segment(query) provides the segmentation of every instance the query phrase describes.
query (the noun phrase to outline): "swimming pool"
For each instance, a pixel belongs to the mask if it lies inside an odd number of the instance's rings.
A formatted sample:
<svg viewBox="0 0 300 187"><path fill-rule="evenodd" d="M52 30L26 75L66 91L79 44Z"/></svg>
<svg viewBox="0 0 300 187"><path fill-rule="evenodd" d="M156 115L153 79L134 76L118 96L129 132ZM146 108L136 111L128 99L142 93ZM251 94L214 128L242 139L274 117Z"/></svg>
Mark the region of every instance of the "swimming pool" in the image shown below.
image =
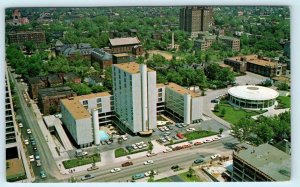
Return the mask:
<svg viewBox="0 0 300 187"><path fill-rule="evenodd" d="M104 141L109 139L110 137L105 131L101 130L99 130L100 141Z"/></svg>

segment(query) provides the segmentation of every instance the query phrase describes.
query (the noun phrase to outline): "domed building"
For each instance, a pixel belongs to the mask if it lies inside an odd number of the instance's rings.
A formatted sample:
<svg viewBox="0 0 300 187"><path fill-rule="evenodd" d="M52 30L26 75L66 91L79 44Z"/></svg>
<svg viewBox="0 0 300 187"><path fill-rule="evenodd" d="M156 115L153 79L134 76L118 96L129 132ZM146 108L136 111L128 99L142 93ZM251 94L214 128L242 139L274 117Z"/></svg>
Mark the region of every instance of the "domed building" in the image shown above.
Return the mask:
<svg viewBox="0 0 300 187"><path fill-rule="evenodd" d="M236 106L247 109L255 110L266 109L271 107L275 105L276 99L279 95L278 92L270 88L259 86L250 85L247 85L243 86L239 86L233 87L228 90L229 103L235 106Z"/></svg>

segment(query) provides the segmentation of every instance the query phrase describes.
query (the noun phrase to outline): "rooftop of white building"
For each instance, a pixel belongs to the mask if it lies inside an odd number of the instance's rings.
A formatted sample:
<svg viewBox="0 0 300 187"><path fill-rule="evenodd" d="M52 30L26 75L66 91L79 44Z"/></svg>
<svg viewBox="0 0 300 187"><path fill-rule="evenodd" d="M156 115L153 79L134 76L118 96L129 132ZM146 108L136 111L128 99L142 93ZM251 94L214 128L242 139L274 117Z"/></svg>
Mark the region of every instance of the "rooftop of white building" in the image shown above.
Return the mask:
<svg viewBox="0 0 300 187"><path fill-rule="evenodd" d="M180 95L189 94L192 96L190 97L199 97L200 95L196 93L181 86L175 83L169 82L171 83L163 84L157 84L156 87L159 88L166 87L180 94Z"/></svg>
<svg viewBox="0 0 300 187"><path fill-rule="evenodd" d="M138 63L134 62L129 62L127 63L116 64L112 65L118 68L131 74L135 74L140 72L140 68ZM147 70L148 72L153 71L155 71L149 68L147 68Z"/></svg>
<svg viewBox="0 0 300 187"><path fill-rule="evenodd" d="M228 93L233 96L238 98L250 100L269 100L277 98L279 95L280 94L276 91L270 88L260 86L250 85L246 85L242 86L239 86L233 87L228 90Z"/></svg>

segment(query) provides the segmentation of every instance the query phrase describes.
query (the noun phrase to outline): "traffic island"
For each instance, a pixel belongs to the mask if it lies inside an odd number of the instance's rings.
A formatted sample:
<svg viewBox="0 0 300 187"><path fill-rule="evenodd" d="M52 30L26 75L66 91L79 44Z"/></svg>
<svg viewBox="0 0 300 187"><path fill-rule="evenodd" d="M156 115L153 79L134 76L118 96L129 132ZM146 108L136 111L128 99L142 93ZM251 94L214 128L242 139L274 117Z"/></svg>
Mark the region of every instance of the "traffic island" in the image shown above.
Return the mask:
<svg viewBox="0 0 300 187"><path fill-rule="evenodd" d="M68 169L76 167L85 165L94 163L102 161L101 160L101 156L98 154L93 154L95 155L91 155L79 157L74 159L66 160L62 162L66 170L67 169Z"/></svg>

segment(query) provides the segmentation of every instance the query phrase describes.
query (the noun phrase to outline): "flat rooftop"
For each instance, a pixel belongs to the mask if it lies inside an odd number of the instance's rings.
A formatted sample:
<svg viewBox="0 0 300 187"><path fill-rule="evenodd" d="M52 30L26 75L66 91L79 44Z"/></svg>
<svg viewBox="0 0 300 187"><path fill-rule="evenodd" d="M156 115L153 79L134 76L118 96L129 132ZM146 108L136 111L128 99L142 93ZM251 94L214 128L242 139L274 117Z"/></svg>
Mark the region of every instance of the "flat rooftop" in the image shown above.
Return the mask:
<svg viewBox="0 0 300 187"><path fill-rule="evenodd" d="M138 38L136 37L127 37L125 38L119 38L109 39L110 44L113 46L131 45L141 44L140 43L140 42Z"/></svg>
<svg viewBox="0 0 300 187"><path fill-rule="evenodd" d="M239 56L235 57L227 58L228 59L239 62L242 62L242 59L240 58L244 57L246 58L246 62L259 65L261 66L265 66L276 67L277 63L275 62L270 61L269 59L263 58L259 59L257 55L248 55L246 56Z"/></svg>
<svg viewBox="0 0 300 187"><path fill-rule="evenodd" d="M86 100L99 97L111 96L111 94L107 92L101 92L99 93L95 93L86 95L78 96L66 99L62 99L61 101L62 103L67 109L74 118L75 119L82 119L86 118L91 117L91 115L88 111L80 102L82 100Z"/></svg>
<svg viewBox="0 0 300 187"><path fill-rule="evenodd" d="M127 62L129 63L114 64L112 65L122 70L131 74L135 74L140 72L140 68L138 63L134 62ZM149 68L147 68L147 69L148 72L155 71Z"/></svg>
<svg viewBox="0 0 300 187"><path fill-rule="evenodd" d="M181 86L177 84L170 82L172 83L169 83L166 85L165 86L170 89L182 95L186 94L187 93L191 95L193 97L199 97L200 95L196 93Z"/></svg>
<svg viewBox="0 0 300 187"><path fill-rule="evenodd" d="M235 155L249 164L253 166L264 173L272 178L277 181L283 181L290 180L291 172L291 156L269 144L263 144L257 147L252 146L247 144L240 145L244 148L239 151L235 151L234 154Z"/></svg>
<svg viewBox="0 0 300 187"><path fill-rule="evenodd" d="M113 56L118 57L128 57L130 55L127 53L120 53L118 54L113 54Z"/></svg>
<svg viewBox="0 0 300 187"><path fill-rule="evenodd" d="M49 96L55 96L69 94L74 94L72 95L77 94L68 86L62 86L60 87L54 87L39 89L38 94L42 96L42 97Z"/></svg>

